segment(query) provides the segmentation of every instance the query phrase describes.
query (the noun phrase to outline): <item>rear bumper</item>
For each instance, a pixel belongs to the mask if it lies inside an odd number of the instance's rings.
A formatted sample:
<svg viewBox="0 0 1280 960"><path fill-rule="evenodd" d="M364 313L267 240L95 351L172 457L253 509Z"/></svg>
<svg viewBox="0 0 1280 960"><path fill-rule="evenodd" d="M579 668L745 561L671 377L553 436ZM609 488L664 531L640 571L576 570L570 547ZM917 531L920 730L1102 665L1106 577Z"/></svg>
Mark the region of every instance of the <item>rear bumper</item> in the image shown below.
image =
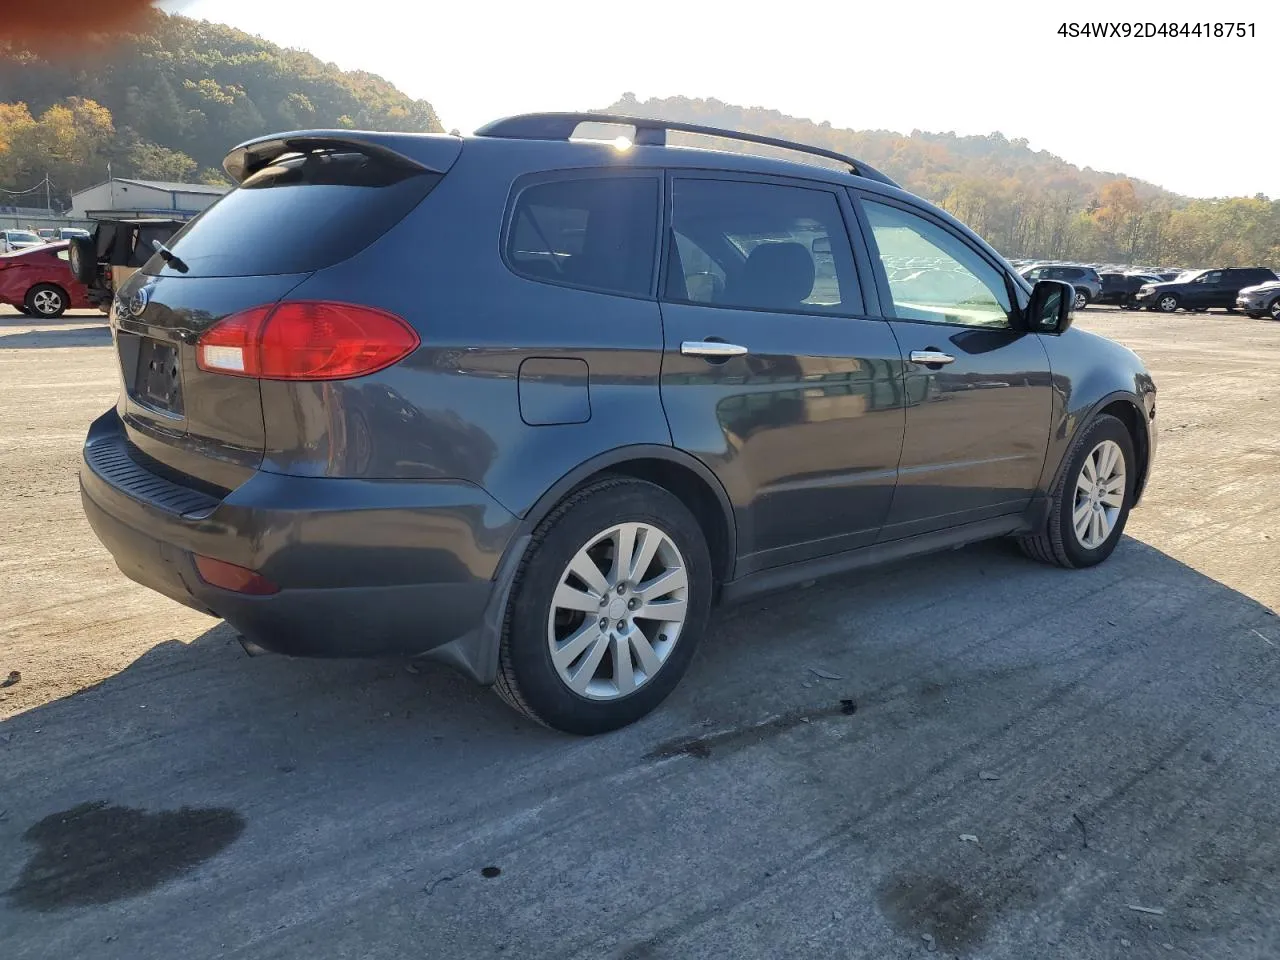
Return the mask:
<svg viewBox="0 0 1280 960"><path fill-rule="evenodd" d="M423 655L476 632L485 620L502 560L519 521L473 484L455 481L381 481L292 477L261 472L221 500L179 485L132 462L119 419L113 409L92 425L86 444L79 478L85 512L93 529L128 577L182 603L224 619L265 650L300 656L342 657ZM254 569L281 587L270 596L248 596L208 585L197 574L193 553Z"/></svg>

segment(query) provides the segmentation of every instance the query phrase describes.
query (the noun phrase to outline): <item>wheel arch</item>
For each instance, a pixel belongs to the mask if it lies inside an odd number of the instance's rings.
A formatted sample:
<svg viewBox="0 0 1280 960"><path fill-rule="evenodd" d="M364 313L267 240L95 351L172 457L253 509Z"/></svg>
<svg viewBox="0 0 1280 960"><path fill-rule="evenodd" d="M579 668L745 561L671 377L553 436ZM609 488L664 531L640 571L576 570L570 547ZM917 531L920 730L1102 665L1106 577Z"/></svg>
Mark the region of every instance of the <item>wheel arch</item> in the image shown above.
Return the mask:
<svg viewBox="0 0 1280 960"><path fill-rule="evenodd" d="M1079 425L1064 448L1062 456L1054 471L1048 490L1056 489L1057 483L1068 464L1069 456L1076 437L1100 415L1111 415L1120 420L1128 430L1134 446L1137 476L1134 489L1134 506L1140 501L1148 477L1151 455L1151 445L1140 399L1130 391L1114 391L1095 401L1078 420Z"/></svg>
<svg viewBox="0 0 1280 960"><path fill-rule="evenodd" d="M734 511L724 487L709 468L692 456L672 447L646 444L617 448L589 459L554 483L522 517L522 531L530 532L564 499L576 490L604 476L628 476L654 483L681 499L694 515L706 536L717 584L731 579L737 554L737 530Z"/></svg>

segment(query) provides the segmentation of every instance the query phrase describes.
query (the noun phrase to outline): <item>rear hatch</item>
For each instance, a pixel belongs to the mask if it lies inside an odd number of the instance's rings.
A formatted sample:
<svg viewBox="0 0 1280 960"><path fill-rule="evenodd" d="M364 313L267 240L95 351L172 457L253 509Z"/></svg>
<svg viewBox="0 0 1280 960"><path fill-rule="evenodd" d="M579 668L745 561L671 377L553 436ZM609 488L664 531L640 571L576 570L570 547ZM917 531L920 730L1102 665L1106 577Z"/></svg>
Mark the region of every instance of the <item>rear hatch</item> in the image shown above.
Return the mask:
<svg viewBox="0 0 1280 960"><path fill-rule="evenodd" d="M227 170L244 181L172 238L165 253L158 253L121 288L112 308L112 325L123 385L118 406L135 458L170 478L217 493L231 490L249 478L262 462L266 436L260 381L251 377L201 370L196 361L200 337L228 318L277 304L308 277L365 249L409 213L438 182L460 151L456 138L325 133L275 137L238 148L227 158Z"/></svg>

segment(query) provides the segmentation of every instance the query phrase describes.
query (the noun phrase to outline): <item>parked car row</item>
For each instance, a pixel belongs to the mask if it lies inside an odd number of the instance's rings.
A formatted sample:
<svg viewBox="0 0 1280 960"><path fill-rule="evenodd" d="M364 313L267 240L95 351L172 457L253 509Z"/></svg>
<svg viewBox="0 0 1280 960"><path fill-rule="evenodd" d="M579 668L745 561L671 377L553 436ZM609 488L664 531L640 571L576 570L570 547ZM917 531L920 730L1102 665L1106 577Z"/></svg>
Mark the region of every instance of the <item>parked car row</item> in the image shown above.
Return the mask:
<svg viewBox="0 0 1280 960"><path fill-rule="evenodd" d="M89 237L91 232L83 228L61 227L59 228L41 228L36 231L40 238L48 243L71 239L75 237Z"/></svg>
<svg viewBox="0 0 1280 960"><path fill-rule="evenodd" d="M1149 309L1171 314L1181 309L1200 312L1216 307L1234 311L1244 290L1278 281L1276 274L1268 268L1225 268L1190 271L1171 281L1144 284L1133 297L1132 305L1139 309ZM1261 317L1265 308L1259 307L1248 311Z"/></svg>
<svg viewBox="0 0 1280 960"><path fill-rule="evenodd" d="M1269 316L1280 320L1280 284L1274 271L1263 267L1184 270L1163 269L1149 270L1070 263L1015 260L1011 262L1022 276L1033 282L1040 279L1056 279L1071 283L1075 291L1075 309L1080 310L1093 303L1113 305L1129 309L1146 309L1169 313L1182 309L1194 312L1203 312L1213 308L1242 311L1254 318Z"/></svg>
<svg viewBox="0 0 1280 960"><path fill-rule="evenodd" d="M55 243L77 237L89 237L89 231L81 228L60 227L58 228L41 228L37 230L13 229L0 230L0 254L36 247L43 243Z"/></svg>

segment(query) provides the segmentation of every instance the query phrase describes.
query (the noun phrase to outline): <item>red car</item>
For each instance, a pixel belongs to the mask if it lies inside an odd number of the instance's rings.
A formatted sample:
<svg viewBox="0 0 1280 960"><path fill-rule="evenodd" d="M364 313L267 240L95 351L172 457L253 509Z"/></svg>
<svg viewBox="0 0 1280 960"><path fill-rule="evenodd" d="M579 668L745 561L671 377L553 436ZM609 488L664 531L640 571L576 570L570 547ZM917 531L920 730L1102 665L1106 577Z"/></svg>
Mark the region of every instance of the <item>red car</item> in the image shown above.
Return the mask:
<svg viewBox="0 0 1280 960"><path fill-rule="evenodd" d="M0 256L0 303L11 305L27 315L43 318L56 318L69 308L92 308L85 286L75 279L68 261L68 242L58 242Z"/></svg>

